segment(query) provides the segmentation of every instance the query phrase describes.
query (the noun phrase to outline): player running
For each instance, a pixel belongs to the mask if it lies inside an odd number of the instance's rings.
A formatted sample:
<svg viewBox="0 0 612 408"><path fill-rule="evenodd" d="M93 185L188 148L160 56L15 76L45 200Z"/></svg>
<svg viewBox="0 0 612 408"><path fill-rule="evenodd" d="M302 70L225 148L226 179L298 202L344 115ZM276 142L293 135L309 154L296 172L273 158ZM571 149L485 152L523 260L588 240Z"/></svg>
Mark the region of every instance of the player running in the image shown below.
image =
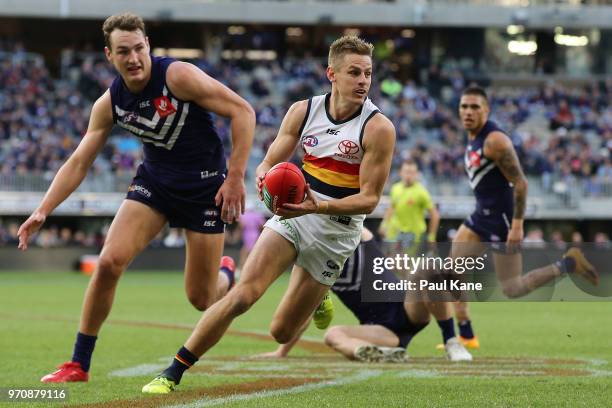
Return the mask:
<svg viewBox="0 0 612 408"><path fill-rule="evenodd" d="M233 283L233 268L226 257L219 270L224 241L225 222L235 221L244 209L245 195L244 174L254 133L255 119L254 111L245 100L191 64L150 56L150 47L143 20L135 15L127 13L110 16L103 24L106 57L119 73L108 90L93 105L87 131L78 147L58 172L37 210L19 228L19 249L26 250L29 239L43 224L47 216L79 186L103 146L115 124L129 131L142 140L144 148L144 161L139 167L126 196L111 225L84 299L79 329L71 361L60 366L59 370L43 377L42 382L87 381L91 358L100 328L110 312L119 278L136 255L141 252L166 224L186 229L185 289L189 300L197 310L204 310L226 293ZM221 141L214 127L211 112L230 119L233 145L228 170Z"/></svg>
<svg viewBox="0 0 612 408"><path fill-rule="evenodd" d="M169 393L180 382L183 372L191 366L208 350L218 342L234 318L246 312L287 268L293 265L289 285L272 319L271 334L281 344L289 342L312 314L341 272L346 259L354 252L359 243L365 214L372 212L378 203L389 174L395 139L395 128L367 97L372 77L372 45L354 36L344 36L330 46L327 74L332 86L331 93L295 103L287 112L277 136L256 172L258 189L265 174L272 166L290 158L299 143L304 150L303 171L308 184L306 201L298 205L286 204L279 214L269 220L242 269L241 280L229 293L206 312L185 344L178 352L172 364L150 383L143 387L143 393Z"/></svg>
<svg viewBox="0 0 612 408"><path fill-rule="evenodd" d="M526 207L527 183L511 140L496 124L488 119L490 111L487 95L483 89L478 87L470 87L463 91L459 107L459 114L462 124L468 135L468 142L464 160L470 184L476 198L476 209L464 222L459 229L453 241L452 256L457 257L479 256L485 249L484 243L493 243L495 248L500 249L499 244L506 244L506 250L497 250L493 252L494 267L503 292L509 298L521 297L552 280L565 274L575 273L595 285L599 283L599 275L578 248L570 248L560 260L550 265L522 274L522 256L520 251L514 251L523 239L523 223ZM470 321L466 303L458 301L455 305L458 321Z"/></svg>

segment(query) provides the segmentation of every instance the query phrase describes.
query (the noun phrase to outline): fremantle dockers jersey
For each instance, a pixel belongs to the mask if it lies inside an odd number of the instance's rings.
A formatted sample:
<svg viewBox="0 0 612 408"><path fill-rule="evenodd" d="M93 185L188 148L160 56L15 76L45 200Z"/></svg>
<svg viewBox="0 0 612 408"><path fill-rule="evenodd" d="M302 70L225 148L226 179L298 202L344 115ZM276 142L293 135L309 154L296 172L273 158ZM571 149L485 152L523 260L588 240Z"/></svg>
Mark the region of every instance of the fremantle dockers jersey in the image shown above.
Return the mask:
<svg viewBox="0 0 612 408"><path fill-rule="evenodd" d="M131 93L120 76L116 77L110 88L114 123L140 138L144 146L144 163L147 168L153 169L166 168L182 171L198 171L223 172L225 168L225 161L222 143L215 129L210 113L194 103L180 100L173 95L166 83L166 73L169 65L176 60L152 56L151 77L145 88L138 94Z"/></svg>
<svg viewBox="0 0 612 408"><path fill-rule="evenodd" d="M505 177L496 165L494 161L484 155L484 147L485 141L489 134L494 131L502 131L493 121L487 121L476 137L468 142L464 158L465 168L469 178L470 185L474 192L477 202L477 210L486 209L490 211L506 211L508 207L512 208L513 203L512 186Z"/></svg>
<svg viewBox="0 0 612 408"><path fill-rule="evenodd" d="M300 142L304 151L303 170L306 179L313 191L329 197L338 198L359 193L360 189L359 180L359 169L364 154L362 143L365 125L379 110L368 98L357 112L345 120L337 121L332 118L329 112L330 94L312 97L308 102L308 109L300 131Z"/></svg>

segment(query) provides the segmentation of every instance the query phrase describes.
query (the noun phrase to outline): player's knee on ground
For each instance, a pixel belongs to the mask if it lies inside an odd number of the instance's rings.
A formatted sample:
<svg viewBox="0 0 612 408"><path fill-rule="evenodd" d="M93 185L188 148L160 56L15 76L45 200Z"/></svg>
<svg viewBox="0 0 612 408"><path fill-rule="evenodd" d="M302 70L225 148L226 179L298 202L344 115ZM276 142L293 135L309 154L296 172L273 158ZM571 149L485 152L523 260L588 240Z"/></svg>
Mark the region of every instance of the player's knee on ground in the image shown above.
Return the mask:
<svg viewBox="0 0 612 408"><path fill-rule="evenodd" d="M123 257L112 254L102 254L98 260L98 265L96 273L96 278L101 279L105 279L116 280L120 278L124 270L128 266L129 260L123 258Z"/></svg>
<svg viewBox="0 0 612 408"><path fill-rule="evenodd" d="M275 319L271 324L270 331L272 336L279 344L283 344L287 343L293 339L297 332L297 329L290 327L285 323L279 321Z"/></svg>
<svg viewBox="0 0 612 408"><path fill-rule="evenodd" d="M208 308L214 303L215 298L215 294L212 290L201 291L194 289L189 289L187 292L187 296L191 304L199 311L204 311Z"/></svg>

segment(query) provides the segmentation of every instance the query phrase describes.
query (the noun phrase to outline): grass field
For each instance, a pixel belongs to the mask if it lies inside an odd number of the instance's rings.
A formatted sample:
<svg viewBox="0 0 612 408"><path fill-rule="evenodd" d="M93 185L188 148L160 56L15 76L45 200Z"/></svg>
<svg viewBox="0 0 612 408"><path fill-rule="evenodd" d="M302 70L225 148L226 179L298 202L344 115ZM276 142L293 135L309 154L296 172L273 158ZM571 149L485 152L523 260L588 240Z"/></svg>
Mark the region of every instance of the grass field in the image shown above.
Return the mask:
<svg viewBox="0 0 612 408"><path fill-rule="evenodd" d="M92 364L90 383L68 384L69 400L65 403L0 403L10 407L43 406L175 407L224 406L258 407L265 406L296 407L439 407L612 406L612 303L472 303L474 326L481 338L482 350L475 352L473 363L451 364L433 347L441 340L437 326L433 323L414 339L408 350L411 360L403 365L350 363L321 345L322 333L311 326L290 359L272 361L249 358L254 354L273 350L276 346L267 333L270 318L287 283L286 277L280 280L252 310L236 321L222 341L187 374L174 394L161 397L144 396L139 391L169 360L186 339L200 315L187 303L181 273L128 272L120 284L113 311L99 338ZM0 387L23 388L40 387L39 378L70 357L87 277L67 272L48 273L2 272L0 276ZM355 319L336 301L336 324L353 324Z"/></svg>

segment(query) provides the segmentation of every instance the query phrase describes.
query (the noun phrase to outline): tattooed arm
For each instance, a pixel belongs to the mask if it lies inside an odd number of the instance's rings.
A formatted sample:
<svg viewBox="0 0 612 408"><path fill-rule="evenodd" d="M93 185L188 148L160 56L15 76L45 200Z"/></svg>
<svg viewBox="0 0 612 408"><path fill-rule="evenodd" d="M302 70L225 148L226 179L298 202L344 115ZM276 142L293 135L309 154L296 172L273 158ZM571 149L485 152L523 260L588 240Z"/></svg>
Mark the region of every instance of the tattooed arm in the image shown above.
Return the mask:
<svg viewBox="0 0 612 408"><path fill-rule="evenodd" d="M523 221L525 212L528 187L526 179L511 141L504 133L495 131L491 133L486 139L484 147L484 154L494 161L507 180L513 184L514 188L514 214L511 229L508 235L508 244L521 242L523 235Z"/></svg>

